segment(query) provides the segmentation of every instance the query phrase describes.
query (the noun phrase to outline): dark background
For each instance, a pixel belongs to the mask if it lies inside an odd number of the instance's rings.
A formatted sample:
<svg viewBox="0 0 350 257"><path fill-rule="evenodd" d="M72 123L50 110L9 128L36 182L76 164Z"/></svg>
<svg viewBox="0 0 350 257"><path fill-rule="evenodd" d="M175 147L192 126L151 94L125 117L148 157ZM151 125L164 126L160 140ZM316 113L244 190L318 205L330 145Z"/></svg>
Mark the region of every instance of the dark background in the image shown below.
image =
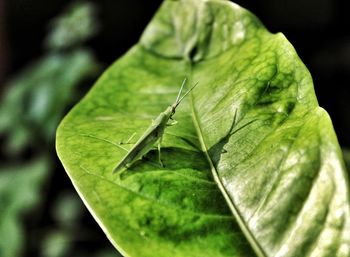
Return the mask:
<svg viewBox="0 0 350 257"><path fill-rule="evenodd" d="M349 88L350 60L350 21L347 0L285 0L248 1L238 0L237 3L253 12L265 25L272 32L283 32L296 49L299 55L310 71L312 75L319 104L329 112L342 147L350 147L350 92ZM43 38L47 31L48 21L59 14L71 1L65 0L0 0L0 94L5 91L5 82L24 67L44 53ZM94 2L98 8L98 18L101 24L100 31L97 36L88 41L87 45L94 50L98 60L108 66L137 42L143 30L159 6L162 1L158 0L102 0ZM27 233L31 234L32 226L50 226L52 221L49 214L51 199L55 198L58 191L64 189L73 191L72 186L59 161L57 159L55 172L47 186L45 203L40 206L44 209L43 219L27 225ZM96 248L111 247L101 230L86 211L82 220L83 226L89 227L94 243L88 242L79 242L75 244L75 248L83 248L93 252ZM27 247L26 256L38 256L35 247ZM90 88L90 84L85 87L85 92ZM56 154L52 145L52 155ZM31 154L25 153L25 157Z"/></svg>

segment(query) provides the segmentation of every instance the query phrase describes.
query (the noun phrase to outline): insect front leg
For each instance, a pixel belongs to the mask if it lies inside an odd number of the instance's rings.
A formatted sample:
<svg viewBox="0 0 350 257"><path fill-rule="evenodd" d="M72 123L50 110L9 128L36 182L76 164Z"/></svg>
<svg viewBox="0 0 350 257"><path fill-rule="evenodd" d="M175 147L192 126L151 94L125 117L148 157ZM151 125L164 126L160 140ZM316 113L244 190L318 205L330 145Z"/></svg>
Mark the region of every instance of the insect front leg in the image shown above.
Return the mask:
<svg viewBox="0 0 350 257"><path fill-rule="evenodd" d="M120 142L120 145L127 144L133 144L129 142L133 139L132 138L136 135L135 131L126 142Z"/></svg>
<svg viewBox="0 0 350 257"><path fill-rule="evenodd" d="M164 165L161 159L161 150L160 152L161 148L162 137L161 136L158 142L158 160L161 167L164 167Z"/></svg>
<svg viewBox="0 0 350 257"><path fill-rule="evenodd" d="M172 126L178 123L176 120L171 119L171 121L168 121L166 125L167 127Z"/></svg>

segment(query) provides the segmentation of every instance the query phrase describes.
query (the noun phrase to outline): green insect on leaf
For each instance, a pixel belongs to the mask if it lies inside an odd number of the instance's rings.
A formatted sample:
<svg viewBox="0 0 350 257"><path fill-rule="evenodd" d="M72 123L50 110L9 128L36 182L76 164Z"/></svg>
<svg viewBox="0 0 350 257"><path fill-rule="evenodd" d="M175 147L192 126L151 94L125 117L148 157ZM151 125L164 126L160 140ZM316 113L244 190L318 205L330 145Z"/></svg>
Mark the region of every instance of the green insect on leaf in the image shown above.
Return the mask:
<svg viewBox="0 0 350 257"><path fill-rule="evenodd" d="M187 80L186 77L183 81L175 102L171 105L163 112L161 112L144 133L113 170L113 174L125 168L130 167L133 163L141 158L152 149L153 145L158 141L157 149L158 147L158 160L161 167L164 166L161 160L160 149L161 144L163 135L166 127L174 125L178 122L171 119L175 113L176 109L183 99L196 87L198 83L193 86L181 97L180 97L184 86ZM127 142L135 135L133 134Z"/></svg>

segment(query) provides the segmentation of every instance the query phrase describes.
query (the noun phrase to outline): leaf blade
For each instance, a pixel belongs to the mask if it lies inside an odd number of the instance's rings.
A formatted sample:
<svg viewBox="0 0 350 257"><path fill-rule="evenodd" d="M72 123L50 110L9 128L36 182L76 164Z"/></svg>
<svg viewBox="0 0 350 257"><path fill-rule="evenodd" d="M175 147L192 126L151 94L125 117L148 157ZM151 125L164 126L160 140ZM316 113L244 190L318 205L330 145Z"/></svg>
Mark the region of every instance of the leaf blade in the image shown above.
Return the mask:
<svg viewBox="0 0 350 257"><path fill-rule="evenodd" d="M155 250L161 256L202 256L204 251L213 256L253 256L233 219L213 181L205 159L199 148L195 132L191 126L187 126L187 122L191 117L186 114L187 99L180 105L175 118L184 122L168 129L164 137L163 153L166 169L161 168L149 162L138 162L126 173L111 175L117 160L126 153L115 145L134 132L139 136L149 124L151 119L175 98L184 73L181 69L175 79L170 76L178 66L179 61L161 60L156 56L145 54L144 50L135 48L109 69L114 79L110 82L108 74L103 76L96 86L72 113L67 116L60 126L57 137L65 140L57 140L57 151L77 190L87 206L115 246L126 256L154 256ZM117 96L121 99L129 94L134 91L133 98L127 98L127 104L123 103L124 109L117 109L119 104L113 101L113 97ZM160 63L173 67L164 71L152 71L151 61L157 68ZM136 110L137 115L125 115L125 110ZM153 160L157 158L156 153L152 150L147 156ZM148 91L156 88L160 93L150 96ZM147 67L138 67L141 60L148 61ZM102 87L104 97L96 99L96 94L100 95ZM123 84L123 79L127 81L127 86ZM109 90L110 83L115 87ZM151 78L145 79L145 74ZM142 81L135 79L142 77ZM117 89L115 83L119 83ZM124 69L127 64L128 70ZM156 75L156 80L152 79ZM91 125L94 129L90 130Z"/></svg>
<svg viewBox="0 0 350 257"><path fill-rule="evenodd" d="M189 182L188 174L195 177L195 181L205 178L209 184L211 171L236 219L252 247L258 256L290 256L313 256L317 254L329 255L326 241L318 241L316 235L319 228L300 230L295 218L302 207L297 195L306 196L313 187L307 179L298 180L298 175L303 178L302 170L306 170L311 178L318 173L318 159L329 160L336 167L333 171L340 180L330 180L342 191L337 193L342 202L343 234L330 245L338 251L337 256L348 256L349 189L331 122L318 106L310 75L289 43L282 34L271 35L251 13L227 1L210 1L188 0L184 1L166 1L143 35L140 44L134 48L107 72L72 114L68 116L59 129L58 151L62 160L67 163L72 152L67 153L67 135L71 132L73 138L79 128L81 134L103 139L103 146L97 146L92 142L86 142L85 150L72 159L79 158L93 168L83 166L92 174L123 184L127 183L127 188L145 189L139 184L138 175L151 185L148 192L154 200L161 195L182 207L202 210L210 205L214 213L228 212L221 196L217 196L217 189L212 196L207 186L203 198L193 197L184 205L175 199L180 199L198 184ZM222 227L217 223L208 222L191 228L189 214L168 212L169 206L156 207L154 203L148 205L147 212L139 213L125 209L130 200L126 195L120 204L107 199L112 196L102 194L106 188L117 195L122 193L104 181L98 188L97 194L107 203L101 204L95 199L90 211L98 214L104 229L116 246L121 247L132 256L152 256L154 250L161 245L159 256L177 255L196 256L252 256L251 251L236 224ZM179 108L177 120L182 121L174 128L170 128L164 142L165 159L170 167L164 174L149 163L139 162L126 177L112 178L109 173L115 163L124 154L116 152L116 142L121 141L135 132L140 135L149 124L147 120L156 115L171 103L181 82L186 76L201 84L191 95L193 108L186 100ZM106 215L106 205L110 208L117 206L125 219L115 228ZM94 198L89 191L93 184L88 177L85 182L76 185L90 205ZM291 173L294 179L283 180L287 185L273 189L279 177L289 176L288 169L299 159L298 172ZM78 176L91 176L78 171L73 159L67 170L75 184ZM169 183L167 175L175 170L171 190L159 189L159 183ZM202 237L202 242L184 240L186 233ZM191 159L202 151L206 154L196 158L202 162L198 170ZM156 222L145 226L150 230L143 232L145 216ZM303 235L300 240L289 240L288 234ZM177 184L173 181L181 182L180 193L173 195ZM306 149L311 164L299 153ZM153 234L150 241L142 242L147 233ZM97 158L91 158L97 149L103 153ZM122 228L123 221L137 229ZM124 230L129 234L122 237L116 231ZM318 139L327 135L331 143ZM284 197L276 210L273 204ZM156 154L150 151L148 156L152 161ZM229 236L228 226L237 236ZM283 246L285 242L292 246L292 250ZM89 134L89 125L93 128L94 135ZM82 142L75 142L72 147L77 148ZM332 159L327 159L327 153L333 153ZM285 189L291 189L292 194L285 194ZM222 200L211 202L207 203L210 198ZM284 233L280 238L278 231L282 229ZM151 244L151 251L143 250ZM296 202L295 211L290 207ZM115 212L111 217L117 217L119 213ZM290 147L294 155L289 156ZM172 233L167 228L175 228ZM319 142L326 146L318 147ZM197 117L194 121L192 111ZM267 156L271 152L273 159ZM322 208L316 208L322 213Z"/></svg>

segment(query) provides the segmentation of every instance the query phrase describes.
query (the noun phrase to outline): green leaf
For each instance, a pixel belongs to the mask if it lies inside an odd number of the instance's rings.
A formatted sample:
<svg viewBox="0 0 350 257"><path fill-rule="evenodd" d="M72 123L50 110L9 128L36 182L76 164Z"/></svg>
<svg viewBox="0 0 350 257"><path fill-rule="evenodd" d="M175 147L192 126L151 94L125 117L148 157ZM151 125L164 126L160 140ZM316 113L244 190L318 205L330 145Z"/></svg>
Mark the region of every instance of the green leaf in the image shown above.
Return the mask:
<svg viewBox="0 0 350 257"><path fill-rule="evenodd" d="M39 202L42 198L41 189L48 173L48 161L44 158L40 158L20 167L1 167L0 170L0 250L0 256L5 257L11 257L22 256L21 251L25 242L24 232L25 232L21 221L24 215L33 209Z"/></svg>
<svg viewBox="0 0 350 257"><path fill-rule="evenodd" d="M57 131L57 151L74 185L87 206L114 245L127 256L253 256L251 249L259 256L350 256L350 206L348 181L337 140L328 115L318 106L310 75L290 44L282 34L270 34L253 14L227 0L189 0L175 1L167 0L145 31L139 43L107 70L90 92L65 118ZM179 123L167 129L162 146L162 156L165 168L156 165L157 153L151 150L144 160L140 160L123 173L112 175L113 168L126 153L118 144L135 132L140 137L152 120L173 101L184 77L188 77L192 84L198 81L199 85L178 108L175 118Z"/></svg>

